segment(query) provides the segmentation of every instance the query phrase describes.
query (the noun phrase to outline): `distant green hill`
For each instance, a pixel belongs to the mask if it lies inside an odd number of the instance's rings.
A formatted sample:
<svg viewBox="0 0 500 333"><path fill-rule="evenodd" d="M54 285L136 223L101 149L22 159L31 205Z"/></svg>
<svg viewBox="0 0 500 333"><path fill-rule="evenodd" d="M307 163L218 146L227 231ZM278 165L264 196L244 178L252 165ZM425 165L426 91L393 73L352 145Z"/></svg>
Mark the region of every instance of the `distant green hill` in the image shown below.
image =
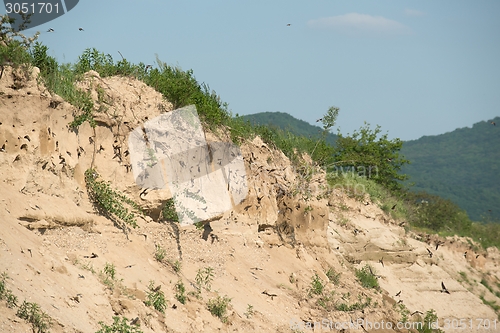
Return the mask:
<svg viewBox="0 0 500 333"><path fill-rule="evenodd" d="M287 130L296 135L314 138L319 137L322 131L322 127L318 126L314 126L302 120L300 120L286 113L280 112L263 112L244 116L242 117L246 120L249 120L251 124L266 125L271 125L284 130ZM329 133L326 140L329 144L334 144L336 139L336 135Z"/></svg>
<svg viewBox="0 0 500 333"><path fill-rule="evenodd" d="M484 121L475 124L470 128L461 128L445 134L434 136L425 136L417 140L404 142L402 152L411 163L401 171L411 176L410 181L415 183L413 190L422 190L451 200L467 211L472 220L481 220L483 215L500 221L500 181L498 177L500 173L500 116L493 120L497 125Z"/></svg>
<svg viewBox="0 0 500 333"><path fill-rule="evenodd" d="M410 182L414 182L413 191L424 191L449 199L467 211L471 219L477 221L481 220L483 216L498 221L500 220L500 170L500 117L493 119L497 126L485 121L474 124L471 128L463 128L447 133L435 136L425 136L417 140L407 141L403 143L402 154L412 163L403 167L402 172L410 175ZM308 137L318 137L322 129L318 126L314 126L302 120L297 119L287 113L277 112L265 112L243 116L253 124L272 125L287 130L297 135L302 135ZM330 133L327 140L330 144L335 144L336 135Z"/></svg>

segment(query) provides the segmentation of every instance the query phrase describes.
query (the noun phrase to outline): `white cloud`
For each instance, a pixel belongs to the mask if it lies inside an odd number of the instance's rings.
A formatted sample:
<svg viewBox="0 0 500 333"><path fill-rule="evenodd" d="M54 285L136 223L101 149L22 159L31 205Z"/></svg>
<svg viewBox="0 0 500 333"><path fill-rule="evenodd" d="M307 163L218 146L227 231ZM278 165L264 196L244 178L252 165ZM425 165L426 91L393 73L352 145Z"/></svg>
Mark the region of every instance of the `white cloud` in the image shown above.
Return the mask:
<svg viewBox="0 0 500 333"><path fill-rule="evenodd" d="M381 16L373 16L365 14L353 13L343 15L321 18L308 21L308 25L314 28L331 29L352 36L361 36L394 35L403 35L411 33L411 29L396 21L385 18Z"/></svg>
<svg viewBox="0 0 500 333"><path fill-rule="evenodd" d="M405 9L404 13L408 16L418 17L426 15L424 14L426 13L418 10L412 9L406 8L408 9Z"/></svg>

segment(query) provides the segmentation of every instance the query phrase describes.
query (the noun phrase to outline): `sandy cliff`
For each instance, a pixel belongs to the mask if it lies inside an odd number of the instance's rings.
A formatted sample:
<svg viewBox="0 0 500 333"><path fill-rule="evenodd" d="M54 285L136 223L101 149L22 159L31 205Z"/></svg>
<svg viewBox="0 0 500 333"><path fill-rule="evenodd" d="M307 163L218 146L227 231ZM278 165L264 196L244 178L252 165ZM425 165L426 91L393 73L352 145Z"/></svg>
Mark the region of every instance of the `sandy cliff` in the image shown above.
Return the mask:
<svg viewBox="0 0 500 333"><path fill-rule="evenodd" d="M0 157L0 271L8 274L6 285L18 299L18 306L24 300L37 303L52 319L51 332L96 332L100 321L110 325L114 315L136 318L142 332L289 332L310 331L307 323L322 322L314 331L377 332L408 332L395 326L402 318L400 304L409 309L408 322L419 321L419 313L434 308L443 326L446 320L464 319L473 326L456 332L500 332L500 324L494 311L480 300L480 295L489 301L499 301L497 297L479 282L484 278L492 287L500 284L498 249L477 250L465 240L413 234L388 217L375 202L358 202L338 190L328 192L322 172L299 173L282 153L266 145L258 138L241 144L248 185L248 195L244 201L210 222L204 230L157 221L166 194L151 190L144 198L130 171L127 138L130 131L144 122L172 109L171 104L151 88L134 79L120 77L100 78L96 72L89 72L79 87L91 91L95 101L97 126L94 131L87 122L74 131L69 126L76 109L37 83L35 68L31 80L23 80L7 68L0 82L0 146L4 145ZM83 173L91 166L115 189L146 208L148 216L137 216L137 228L128 228L99 214L89 199ZM31 326L16 315L17 308L7 308L5 300L0 302L0 332L31 332ZM145 305L150 280L164 292L167 306L164 314ZM209 312L206 302L219 296L230 297L226 324ZM363 288L354 273L369 263L380 284L380 290ZM198 269L213 268L213 279L210 290L205 289L196 297L196 277ZM175 297L175 286L180 280L186 287L187 301L182 305ZM315 276L325 287L321 295L309 292ZM209 142L228 140L223 134L207 133ZM340 274L335 284L325 273L331 269ZM480 319L491 319L491 327L480 330ZM159 248L166 250L162 262L154 258ZM104 269L114 266L115 276L110 280ZM450 293L441 292L442 281ZM368 322L379 325L378 330L368 326ZM175 269L175 261L181 263L180 270ZM434 244L444 242L436 251ZM343 305L353 307L342 310Z"/></svg>

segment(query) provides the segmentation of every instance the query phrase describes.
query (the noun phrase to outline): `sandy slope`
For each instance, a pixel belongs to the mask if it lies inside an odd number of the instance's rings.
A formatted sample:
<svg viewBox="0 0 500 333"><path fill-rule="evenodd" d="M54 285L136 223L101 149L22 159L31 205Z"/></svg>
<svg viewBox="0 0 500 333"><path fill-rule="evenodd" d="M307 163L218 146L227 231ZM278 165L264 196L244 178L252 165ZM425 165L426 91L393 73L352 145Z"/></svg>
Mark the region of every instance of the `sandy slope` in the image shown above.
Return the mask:
<svg viewBox="0 0 500 333"><path fill-rule="evenodd" d="M494 320L498 316L479 299L480 294L491 302L499 299L478 282L484 279L496 289L499 282L499 250L475 253L464 239L448 239L435 251L436 238L410 234L389 219L374 203L366 205L334 191L329 198L321 197L324 180L319 172L306 182L296 173L284 155L271 149L258 139L242 144L249 189L247 200L210 223L213 236L203 239L203 230L155 222L151 217L138 217L138 228L125 233L111 221L97 214L87 196L83 174L93 161L102 178L111 182L113 187L150 209L154 217L166 194L151 192L143 201L139 197L140 190L127 168L128 158L124 154L117 158L113 146L126 150L128 131L143 122L171 109L170 103L142 83L129 78L101 78L95 73L89 73L80 87L92 90L97 107L104 106L107 111L97 114L98 124L95 135L87 123L75 131L69 130L68 124L73 118L74 107L51 95L34 81L19 81L15 90L13 72L8 68L0 82L0 147L5 143L5 151L0 153L0 270L8 273L7 285L19 299L37 303L53 320L52 332L96 332L100 321L110 324L114 315L138 318L142 332L293 332L290 323L297 323L307 332L306 323L326 321L315 331L341 331L327 328L325 323L348 323L363 320L369 332L408 332L404 329L370 329L365 322L395 324L402 318L396 303L401 300L410 312L435 309L441 320L472 319L474 327L455 332L500 332L500 327L476 330L480 318ZM318 297L308 293L315 273L325 283L324 295L333 292L330 305L370 300L370 305L362 310L347 311L327 310L317 304ZM212 267L214 276L210 291L202 290L200 299L190 294L185 306L175 299L174 285L180 280L185 284L187 292L194 292L197 270ZM16 316L16 309L7 309L5 301L0 301L0 332L31 332L30 326ZM144 304L150 280L164 291L168 305L164 315ZM367 263L372 264L383 291L362 288L353 272ZM226 325L208 311L205 303L218 295L232 298ZM103 283L102 272L107 263L115 266L116 276L113 287ZM325 273L331 267L341 274L339 285L330 284ZM156 246L166 249L166 258L160 263L154 257ZM178 260L183 264L180 273L176 273L170 263ZM344 332L364 332L362 326L352 326ZM105 99L97 97L97 87L105 91ZM207 134L210 141L225 140L212 134ZM451 294L440 293L442 281ZM254 314L248 315L249 305L253 306ZM426 248L431 249L434 254L431 259ZM409 321L419 320L415 314ZM97 258L88 258L94 252Z"/></svg>

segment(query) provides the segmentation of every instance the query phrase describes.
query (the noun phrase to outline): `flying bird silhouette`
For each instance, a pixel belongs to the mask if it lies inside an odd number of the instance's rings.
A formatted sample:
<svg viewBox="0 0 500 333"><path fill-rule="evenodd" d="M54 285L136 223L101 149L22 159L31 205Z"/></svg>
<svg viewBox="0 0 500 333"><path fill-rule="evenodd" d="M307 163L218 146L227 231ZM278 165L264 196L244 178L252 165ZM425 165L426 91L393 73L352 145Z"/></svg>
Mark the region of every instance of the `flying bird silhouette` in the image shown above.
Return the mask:
<svg viewBox="0 0 500 333"><path fill-rule="evenodd" d="M440 290L442 294L443 292L449 294L451 293L447 290L447 289L444 284L444 282L441 282L441 285L442 289Z"/></svg>
<svg viewBox="0 0 500 333"><path fill-rule="evenodd" d="M288 22L287 26L291 26L290 22L289 24Z"/></svg>
<svg viewBox="0 0 500 333"><path fill-rule="evenodd" d="M84 31L84 29L80 27L79 30L80 31Z"/></svg>
<svg viewBox="0 0 500 333"><path fill-rule="evenodd" d="M50 28L46 31L49 33L54 32L54 29Z"/></svg>

